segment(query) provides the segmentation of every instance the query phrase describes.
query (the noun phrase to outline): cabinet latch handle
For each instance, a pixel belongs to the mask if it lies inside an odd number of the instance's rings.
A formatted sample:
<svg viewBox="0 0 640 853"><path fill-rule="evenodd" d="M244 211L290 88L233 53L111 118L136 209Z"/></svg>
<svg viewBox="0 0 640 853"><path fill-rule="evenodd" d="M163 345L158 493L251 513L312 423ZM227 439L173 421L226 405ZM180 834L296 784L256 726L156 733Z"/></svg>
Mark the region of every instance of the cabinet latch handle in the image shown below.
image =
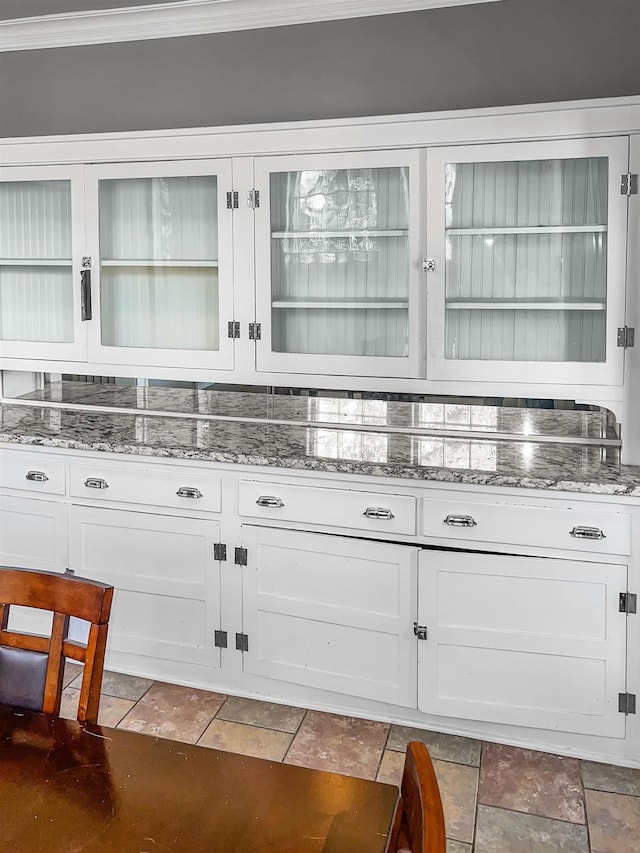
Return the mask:
<svg viewBox="0 0 640 853"><path fill-rule="evenodd" d="M602 530L596 527L584 526L576 526L570 531L570 535L576 538L595 540L600 540L606 538L606 536Z"/></svg>
<svg viewBox="0 0 640 853"><path fill-rule="evenodd" d="M186 498L199 499L203 497L202 492L197 488L184 486L179 488L176 492L177 496Z"/></svg>
<svg viewBox="0 0 640 853"><path fill-rule="evenodd" d="M269 496L261 496L255 501L258 506L270 508L279 508L284 507L284 503L281 498L277 497Z"/></svg>
<svg viewBox="0 0 640 853"><path fill-rule="evenodd" d="M31 470L27 472L26 477L27 480L37 482L44 482L49 480L48 476L45 472Z"/></svg>
<svg viewBox="0 0 640 853"><path fill-rule="evenodd" d="M396 517L391 510L387 508L381 507L368 507L363 513L364 516L368 518L379 519L385 519L390 520Z"/></svg>
<svg viewBox="0 0 640 853"><path fill-rule="evenodd" d="M99 478L90 478L85 479L84 485L88 488L100 489L104 489L108 488L108 484L106 480Z"/></svg>
<svg viewBox="0 0 640 853"><path fill-rule="evenodd" d="M91 267L92 259L84 255L81 262L81 317L82 321L92 320L91 278Z"/></svg>
<svg viewBox="0 0 640 853"><path fill-rule="evenodd" d="M468 515L462 515L448 514L442 522L450 526L470 528L477 526L477 523L473 517Z"/></svg>

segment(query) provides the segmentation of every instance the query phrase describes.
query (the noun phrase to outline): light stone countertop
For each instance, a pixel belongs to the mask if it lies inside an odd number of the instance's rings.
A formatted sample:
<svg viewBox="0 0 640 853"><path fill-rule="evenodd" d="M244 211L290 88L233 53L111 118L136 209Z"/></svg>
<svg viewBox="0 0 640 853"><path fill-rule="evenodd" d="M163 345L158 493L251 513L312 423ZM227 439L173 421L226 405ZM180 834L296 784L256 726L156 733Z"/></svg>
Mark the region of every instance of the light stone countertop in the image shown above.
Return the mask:
<svg viewBox="0 0 640 853"><path fill-rule="evenodd" d="M0 443L98 451L147 456L264 466L286 469L395 477L404 479L640 497L640 466L620 466L616 449L580 442L580 438L604 438L600 413L539 409L523 409L453 404L393 402L227 392L82 386L63 385L31 395L30 405L4 403L0 408ZM69 405L98 405L139 409L139 413L40 407L37 398ZM167 417L153 413L158 410L211 415L218 419ZM574 443L540 440L540 436L574 437ZM508 432L518 438L510 440L495 437Z"/></svg>

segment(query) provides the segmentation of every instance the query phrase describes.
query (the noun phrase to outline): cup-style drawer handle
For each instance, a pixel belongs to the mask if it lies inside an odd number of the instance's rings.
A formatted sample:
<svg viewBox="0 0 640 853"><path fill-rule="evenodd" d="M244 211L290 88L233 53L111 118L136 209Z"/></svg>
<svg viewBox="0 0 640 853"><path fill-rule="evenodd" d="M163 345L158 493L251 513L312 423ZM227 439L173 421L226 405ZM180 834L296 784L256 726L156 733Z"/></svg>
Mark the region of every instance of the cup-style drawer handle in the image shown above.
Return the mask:
<svg viewBox="0 0 640 853"><path fill-rule="evenodd" d="M277 497L269 496L261 496L257 499L256 503L258 506L270 508L279 508L284 507L284 503L281 498Z"/></svg>
<svg viewBox="0 0 640 853"><path fill-rule="evenodd" d="M474 518L468 515L461 515L449 514L444 518L443 523L454 527L461 527L470 528L478 525Z"/></svg>
<svg viewBox="0 0 640 853"><path fill-rule="evenodd" d="M596 527L584 526L576 526L570 531L570 535L576 538L595 540L600 540L606 538L606 536L602 530Z"/></svg>
<svg viewBox="0 0 640 853"><path fill-rule="evenodd" d="M390 509L382 507L368 507L363 513L364 517L375 519L385 519L390 520L396 517Z"/></svg>
<svg viewBox="0 0 640 853"><path fill-rule="evenodd" d="M184 486L179 488L176 492L177 496L186 498L199 499L203 497L202 492L197 488Z"/></svg>
<svg viewBox="0 0 640 853"><path fill-rule="evenodd" d="M87 478L84 483L87 488L102 489L108 488L108 484L106 480L99 478Z"/></svg>
<svg viewBox="0 0 640 853"><path fill-rule="evenodd" d="M45 482L49 480L48 476L45 472L31 470L27 472L26 477L27 480L37 482Z"/></svg>

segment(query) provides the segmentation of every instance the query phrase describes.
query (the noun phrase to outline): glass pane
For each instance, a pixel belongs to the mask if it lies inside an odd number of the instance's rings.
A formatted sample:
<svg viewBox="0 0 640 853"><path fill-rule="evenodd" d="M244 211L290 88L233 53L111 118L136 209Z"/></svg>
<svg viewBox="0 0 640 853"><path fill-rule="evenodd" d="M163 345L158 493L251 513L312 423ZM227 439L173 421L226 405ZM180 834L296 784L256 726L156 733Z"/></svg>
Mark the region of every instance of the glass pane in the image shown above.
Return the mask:
<svg viewBox="0 0 640 853"><path fill-rule="evenodd" d="M114 346L204 350L219 350L219 324L217 202L217 181L215 176L176 177L106 180L99 182L100 230L101 335L103 345Z"/></svg>
<svg viewBox="0 0 640 853"><path fill-rule="evenodd" d="M606 354L606 280L608 161L604 158L567 160L454 164L446 166L446 357L460 359L603 362Z"/></svg>
<svg viewBox="0 0 640 853"><path fill-rule="evenodd" d="M409 201L408 168L399 167L383 169L351 169L291 172L271 174L271 211L272 343L274 351L283 352L405 357L408 352L408 224Z"/></svg>
<svg viewBox="0 0 640 853"><path fill-rule="evenodd" d="M30 182L9 182L0 184L0 339L41 342L73 342L73 299L71 229L71 181L34 181Z"/></svg>

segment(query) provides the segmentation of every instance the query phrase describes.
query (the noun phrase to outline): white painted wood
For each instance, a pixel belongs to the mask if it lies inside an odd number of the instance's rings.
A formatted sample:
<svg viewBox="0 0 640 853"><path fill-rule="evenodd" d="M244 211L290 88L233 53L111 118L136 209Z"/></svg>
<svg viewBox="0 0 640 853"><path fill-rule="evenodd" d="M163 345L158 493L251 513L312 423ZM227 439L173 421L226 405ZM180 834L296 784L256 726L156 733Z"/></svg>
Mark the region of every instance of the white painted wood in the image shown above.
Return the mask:
<svg viewBox="0 0 640 853"><path fill-rule="evenodd" d="M226 193L232 189L231 164L229 159L173 162L116 164L88 167L86 173L87 242L88 253L94 258L94 318L89 327L89 359L125 365L218 369L233 368L234 341L228 337L227 326L233 314L232 212L226 208ZM111 258L100 243L100 221L99 195L100 181L129 180L133 189L137 179L196 177L216 178L217 234L205 232L201 221L175 223L169 219L151 234L147 231L144 219L136 207L137 196L131 199L131 227L118 238L123 245L114 246L112 250L132 255L128 284L124 279L127 257ZM178 341L188 341L193 350L176 342L173 348L135 343L136 337L143 333L153 339L166 337L172 330L178 331ZM217 257L201 263L190 257L182 258L176 254L196 244L203 251L210 251L213 244L217 245ZM161 262L156 271L155 263L146 273L140 264L147 256L147 242ZM116 300L115 317L107 314L105 301L108 285ZM154 307L144 328L145 298ZM182 231L192 227L193 237ZM108 264L101 264L103 250ZM161 214L166 215L166 201ZM200 307L203 299L208 309ZM134 256L142 251L142 258Z"/></svg>
<svg viewBox="0 0 640 853"><path fill-rule="evenodd" d="M32 16L0 22L0 51L10 51L165 38L270 27L402 12L482 2L496 2L496 0L182 0L172 3L143 5L101 10L84 10L40 16Z"/></svg>
<svg viewBox="0 0 640 853"><path fill-rule="evenodd" d="M103 503L118 502L147 506L167 507L193 512L221 512L221 477L199 475L193 468L185 468L184 472L139 470L135 467L121 467L96 462L91 464L71 464L69 473L70 493L71 497ZM177 494L182 489L183 495Z"/></svg>
<svg viewBox="0 0 640 853"><path fill-rule="evenodd" d="M613 138L605 140L584 139L580 141L534 142L515 145L473 146L428 150L428 171L427 216L429 239L428 255L436 260L436 270L427 274L428 292L427 377L442 380L491 380L503 382L564 382L572 386L591 385L621 385L623 378L623 354L616 344L616 331L624 315L625 257L627 201L619 193L620 175L628 169L628 138ZM518 162L567 159L608 158L608 189L606 275L607 296L606 351L603 361L543 361L536 356L537 347L528 351L527 360L499 359L500 339L526 341L527 332L545 345L564 333L572 347L575 335L594 336L594 340L606 332L597 325L589 333L595 313L589 312L591 320L576 318L578 326L583 322L585 327L582 333L563 324L554 333L552 323L559 315L522 314L513 329L504 326L500 315L490 324L484 316L478 329L473 316L468 316L469 328L460 326L461 341L479 334L482 340L471 342L472 351L482 351L482 357L448 357L445 323L446 310L447 226L456 224L444 207L447 191L445 170L447 164ZM464 281L491 280L490 260L473 253ZM510 192L516 192L505 180L492 204L488 199L486 216L496 215L506 204ZM520 256L516 261L521 277L523 260ZM462 323L467 321L461 313L455 319ZM525 297L545 295L528 291ZM562 287L566 286L563 270ZM480 239L480 236L459 239ZM590 270L585 269L585 281ZM547 212L544 203L540 209Z"/></svg>
<svg viewBox="0 0 640 853"><path fill-rule="evenodd" d="M630 196L628 203L627 280L627 297L624 323L619 324L635 328L636 340L635 347L625 350L625 407L621 417L623 442L622 447L622 463L640 465L640 289L637 285L640 275L640 241L637 236L640 232L640 195ZM640 174L640 133L630 138L630 173Z"/></svg>
<svg viewBox="0 0 640 853"><path fill-rule="evenodd" d="M185 518L176 519L145 513L72 505L69 511L69 565L80 575L113 584L115 591L109 630L108 652L119 655L121 662L128 654L174 662L175 672L179 673L182 664L195 664L207 670L220 667L220 650L214 646L214 631L220 627L220 569L213 557L213 544L218 541L219 525L213 521Z"/></svg>
<svg viewBox="0 0 640 853"><path fill-rule="evenodd" d="M243 656L245 672L350 695L365 697L415 708L416 696L416 644L413 632L418 548L367 542L339 537L245 526L243 530L243 544L248 550L248 565L243 570L243 632L248 635L248 651Z"/></svg>
<svg viewBox="0 0 640 853"><path fill-rule="evenodd" d="M243 517L331 526L348 530L373 531L380 533L414 535L416 531L416 503L414 497L399 495L351 490L299 486L274 482L242 480L239 484L238 513Z"/></svg>
<svg viewBox="0 0 640 853"><path fill-rule="evenodd" d="M419 642L419 707L421 711L457 717L624 738L627 718L618 712L618 693L626 691L625 656L627 616L618 612L618 595L628 587L626 566L466 553L422 552L419 573L419 624L429 626L428 640Z"/></svg>
<svg viewBox="0 0 640 853"><path fill-rule="evenodd" d="M50 495L64 495L66 490L66 467L64 463L47 459L30 460L25 456L13 454L9 452L0 452L0 489L9 489L23 491L27 493Z"/></svg>
<svg viewBox="0 0 640 853"><path fill-rule="evenodd" d="M32 497L18 497L14 495L0 495L0 565L39 569L50 571L63 571L67 566L67 509L66 504Z"/></svg>
<svg viewBox="0 0 640 853"><path fill-rule="evenodd" d="M446 492L440 496L431 495L422 499L422 535L451 539L458 545L463 542L505 543L524 546L536 546L582 552L627 555L631 554L631 520L629 514L623 512L591 511L588 507L560 508L556 505L546 507L527 505L526 500L518 504L498 501L451 499ZM604 534L604 538L580 538L580 528L591 528ZM471 526L462 526L461 519L469 519L476 523ZM578 528L578 536L570 533Z"/></svg>

